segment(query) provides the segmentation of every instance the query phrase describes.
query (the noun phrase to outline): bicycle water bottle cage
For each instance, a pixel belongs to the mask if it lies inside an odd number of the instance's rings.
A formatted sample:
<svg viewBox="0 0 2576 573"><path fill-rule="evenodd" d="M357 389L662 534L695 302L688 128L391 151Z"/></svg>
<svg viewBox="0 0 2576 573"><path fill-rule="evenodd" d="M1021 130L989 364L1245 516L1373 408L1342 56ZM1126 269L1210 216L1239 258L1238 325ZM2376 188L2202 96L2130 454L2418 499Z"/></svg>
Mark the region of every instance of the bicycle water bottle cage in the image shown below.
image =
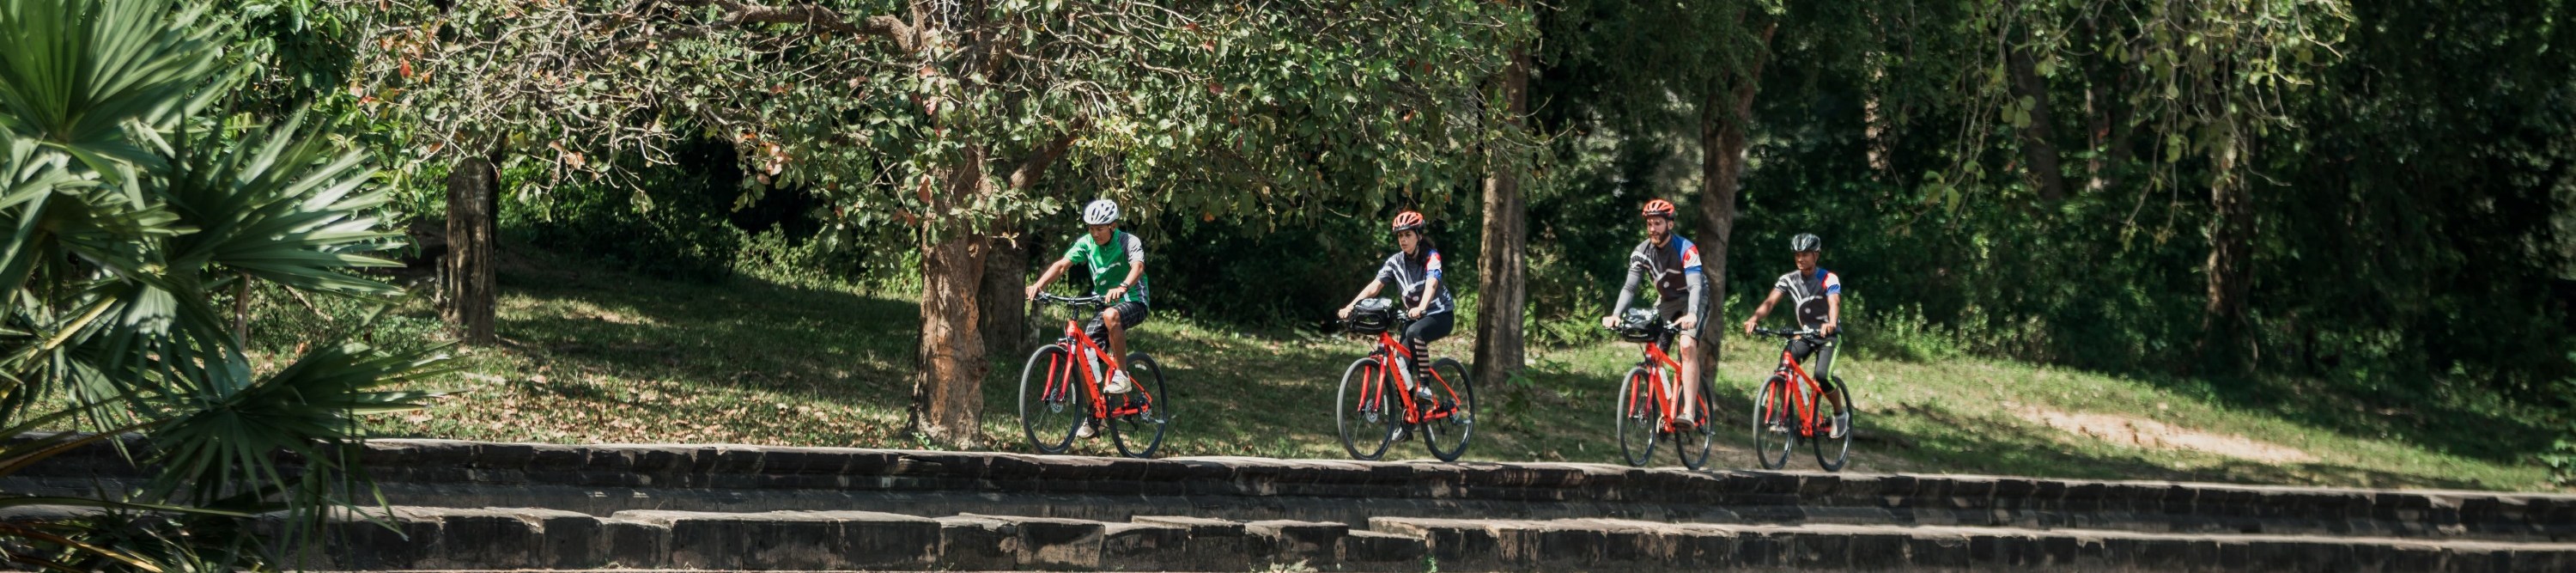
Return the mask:
<svg viewBox="0 0 2576 573"><path fill-rule="evenodd" d="M1393 326L1395 313L1394 305L1389 299L1371 298L1362 301L1355 305L1349 318L1349 331L1358 334L1377 334L1386 332Z"/></svg>
<svg viewBox="0 0 2576 573"><path fill-rule="evenodd" d="M1663 326L1657 313L1653 309L1637 308L1624 311L1619 319L1617 331L1621 339L1628 342L1641 343L1656 342L1660 336Z"/></svg>

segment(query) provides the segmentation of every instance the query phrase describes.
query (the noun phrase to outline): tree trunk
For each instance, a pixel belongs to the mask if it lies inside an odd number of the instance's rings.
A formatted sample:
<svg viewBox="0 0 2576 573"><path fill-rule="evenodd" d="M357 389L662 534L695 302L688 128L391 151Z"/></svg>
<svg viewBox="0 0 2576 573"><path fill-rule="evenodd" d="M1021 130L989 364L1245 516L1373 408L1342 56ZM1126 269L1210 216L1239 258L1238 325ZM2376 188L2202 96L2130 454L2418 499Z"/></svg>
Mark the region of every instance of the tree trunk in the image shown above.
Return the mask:
<svg viewBox="0 0 2576 573"><path fill-rule="evenodd" d="M1514 157L1495 159L1483 189L1483 212L1479 270L1478 332L1474 354L1475 377L1494 385L1510 379L1525 366L1525 333L1523 327L1526 297L1526 208L1518 174L1525 163ZM1519 129L1527 112L1526 99L1529 57L1525 49L1516 49L1502 81L1510 128ZM1516 145L1511 153L1522 153Z"/></svg>
<svg viewBox="0 0 2576 573"><path fill-rule="evenodd" d="M995 231L988 239L980 302L981 330L988 356L1015 357L1027 350L1029 328L1027 322L1028 305L1024 299L1025 276L1029 268L1030 250L1027 246L1028 238L1003 229Z"/></svg>
<svg viewBox="0 0 2576 573"><path fill-rule="evenodd" d="M1702 320L1721 320L1726 299L1728 259L1740 180L1746 160L1747 139L1753 106L1767 56L1752 58L1748 68L1734 78L1734 85L1702 97L1700 138L1703 165L1701 196L1697 206L1701 214L1702 226L1697 244L1700 248L1704 274L1707 279L1710 314ZM1705 358L1718 359L1723 337L1709 337L1702 346ZM1772 24L1764 28L1759 37L1759 49L1766 49L1778 25Z"/></svg>
<svg viewBox="0 0 2576 573"><path fill-rule="evenodd" d="M2220 359L2231 365L2242 365L2234 341L2241 336L2250 281L2250 259L2254 232L2252 207L2248 186L2238 170L2243 163L2244 141L2231 123L2222 122L2213 129L2215 139L2210 155L2214 176L2211 182L2213 212L2210 230L2210 253L2205 269L2208 301L2205 308L2201 349L2205 357ZM2220 351L2215 357L2206 354L2213 342Z"/></svg>
<svg viewBox="0 0 2576 573"><path fill-rule="evenodd" d="M954 164L943 168L936 182L924 181L923 185L937 185L923 194L930 199L923 215L920 237L923 287L917 376L913 390L909 427L936 443L959 448L975 447L980 434L981 386L988 369L983 339L979 335L979 305L988 239L975 231L973 222L956 213L983 192L983 150L970 146Z"/></svg>
<svg viewBox="0 0 2576 573"><path fill-rule="evenodd" d="M1016 358L1029 349L1032 334L1028 320L1029 307L1024 292L1034 244L1015 222L1007 222L998 226L989 234L982 291L981 328L989 355ZM1013 190L1033 189L1046 170L1066 153L1088 121L1076 120L1063 135L1028 151L1005 176L1003 183Z"/></svg>
<svg viewBox="0 0 2576 573"><path fill-rule="evenodd" d="M1894 180L1893 168L1889 157L1893 148L1892 135L1882 119L1880 109L1882 97L1880 93L1869 93L1863 103L1864 127L1864 145L1865 161L1870 170L1872 179L1881 182Z"/></svg>
<svg viewBox="0 0 2576 573"><path fill-rule="evenodd" d="M2020 129L2021 148L2029 178L2044 202L2057 203L2065 198L2065 183L2057 147L2053 141L2053 121L2047 81L2036 73L2034 61L2027 48L2017 46L2007 49L2007 67L2012 77L2012 91L2017 96L2030 99L2034 104L2028 111L2029 123Z"/></svg>
<svg viewBox="0 0 2576 573"><path fill-rule="evenodd" d="M441 262L440 307L442 319L459 330L465 344L488 344L496 340L495 323L497 284L495 268L498 200L498 176L490 160L482 157L467 157L454 164L447 179L447 251Z"/></svg>
<svg viewBox="0 0 2576 573"><path fill-rule="evenodd" d="M2133 74L2123 66L2107 66L2091 73L2087 80L2086 113L2090 121L2088 129L2088 144L2092 153L2086 168L2088 176L2086 192L2100 192L2120 185L2117 173L2126 168L2135 148L2130 142L2130 107L2120 98L2134 91Z"/></svg>

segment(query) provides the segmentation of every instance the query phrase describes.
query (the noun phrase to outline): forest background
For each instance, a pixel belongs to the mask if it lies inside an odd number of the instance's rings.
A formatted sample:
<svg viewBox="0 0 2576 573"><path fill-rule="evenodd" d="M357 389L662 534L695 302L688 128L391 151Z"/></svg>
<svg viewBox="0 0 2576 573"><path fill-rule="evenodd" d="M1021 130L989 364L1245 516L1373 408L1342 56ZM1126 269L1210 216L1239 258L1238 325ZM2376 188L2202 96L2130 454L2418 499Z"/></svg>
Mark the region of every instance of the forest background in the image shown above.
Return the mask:
<svg viewBox="0 0 2576 573"><path fill-rule="evenodd" d="M1347 3L825 2L305 2L238 2L254 36L279 46L268 87L347 116L380 151L427 259L442 256L455 166L496 165L500 244L565 252L665 278L722 283L748 273L824 276L915 295L924 305L912 425L935 441L960 441L982 397L963 384L1008 368L1033 335L1012 293L1076 233L1072 207L1099 196L1120 200L1154 257L1156 312L1225 324L1316 330L1389 248L1382 222L1404 208L1428 213L1463 301L1482 379L1512 381L1527 348L1591 343L1639 233L1634 209L1650 197L1683 205L1682 231L1710 256L1727 322L1739 321L1789 266L1786 238L1806 231L1826 238L1826 266L1845 276L1854 343L1901 355L1928 338L1956 352L2217 387L2296 383L2348 395L2415 424L2495 423L2503 447L2564 464L2576 421L2576 350L2568 315L2576 289L2576 74L2568 5L2555 1L1951 1L1636 3L1614 1Z"/></svg>

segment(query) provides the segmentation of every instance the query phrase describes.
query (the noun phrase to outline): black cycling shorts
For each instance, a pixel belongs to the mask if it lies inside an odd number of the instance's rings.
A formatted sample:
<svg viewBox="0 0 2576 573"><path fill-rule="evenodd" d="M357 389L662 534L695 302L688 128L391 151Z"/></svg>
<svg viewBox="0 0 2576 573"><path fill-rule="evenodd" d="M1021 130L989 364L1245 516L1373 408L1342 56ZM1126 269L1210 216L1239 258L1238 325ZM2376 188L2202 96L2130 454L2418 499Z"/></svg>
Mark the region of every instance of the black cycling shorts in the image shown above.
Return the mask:
<svg viewBox="0 0 2576 573"><path fill-rule="evenodd" d="M1686 301L1677 301L1677 304L1659 304L1656 309L1660 317L1667 325L1676 324L1679 319L1688 315L1689 311ZM1676 332L1677 336L1688 337L1694 340L1706 340L1702 334L1708 326L1706 317L1702 317L1701 322L1689 330Z"/></svg>
<svg viewBox="0 0 2576 573"><path fill-rule="evenodd" d="M1107 307L1118 311L1122 330L1135 328L1146 320L1150 309L1142 302L1125 301ZM1096 314L1086 325L1085 332L1097 345L1105 349L1108 348L1107 331L1101 319Z"/></svg>

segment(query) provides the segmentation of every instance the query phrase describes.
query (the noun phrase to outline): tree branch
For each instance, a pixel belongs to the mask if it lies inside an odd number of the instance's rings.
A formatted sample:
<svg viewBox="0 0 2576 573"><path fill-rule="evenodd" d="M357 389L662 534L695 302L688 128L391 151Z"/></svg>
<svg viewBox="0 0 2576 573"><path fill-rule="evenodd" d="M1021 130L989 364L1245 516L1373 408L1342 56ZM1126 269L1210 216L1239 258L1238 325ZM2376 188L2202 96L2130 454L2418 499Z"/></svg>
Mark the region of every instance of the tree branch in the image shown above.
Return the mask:
<svg viewBox="0 0 2576 573"><path fill-rule="evenodd" d="M863 36L882 36L893 40L903 52L916 51L921 45L918 27L892 15L878 15L855 19L819 5L770 6L751 4L730 0L672 0L672 4L695 7L718 6L729 13L721 19L707 24L676 29L659 35L650 41L700 37L719 30L738 28L748 24L801 24L827 31ZM631 40L619 48L629 48L634 43L647 40Z"/></svg>
<svg viewBox="0 0 2576 573"><path fill-rule="evenodd" d="M1062 135L1032 151L1028 156L1023 158L1010 173L1007 179L1008 185L1014 189L1025 189L1034 185L1046 169L1068 152L1071 144L1079 138L1079 134L1087 125L1087 120L1077 119Z"/></svg>

